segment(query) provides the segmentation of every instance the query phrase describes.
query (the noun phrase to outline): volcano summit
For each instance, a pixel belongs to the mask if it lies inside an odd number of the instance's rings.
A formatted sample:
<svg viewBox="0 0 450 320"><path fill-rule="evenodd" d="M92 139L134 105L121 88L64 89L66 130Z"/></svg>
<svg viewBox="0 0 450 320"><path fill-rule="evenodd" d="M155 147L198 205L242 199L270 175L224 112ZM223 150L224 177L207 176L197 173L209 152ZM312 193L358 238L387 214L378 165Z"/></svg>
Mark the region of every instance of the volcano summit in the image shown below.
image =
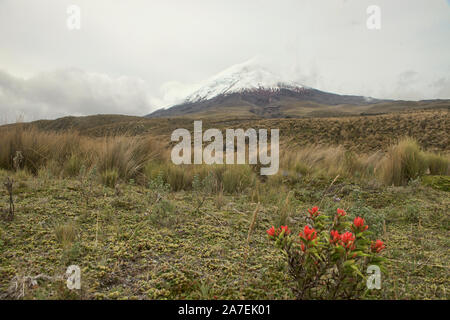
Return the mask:
<svg viewBox="0 0 450 320"><path fill-rule="evenodd" d="M317 112L324 112L328 115L353 114L357 107L366 106L384 101L366 97L334 94L308 87L294 81L287 81L258 64L244 63L226 69L203 83L200 88L186 97L183 102L167 109L159 109L146 117L159 117L195 116L206 117L213 115L255 118L275 118L304 116L309 114L317 116Z"/></svg>

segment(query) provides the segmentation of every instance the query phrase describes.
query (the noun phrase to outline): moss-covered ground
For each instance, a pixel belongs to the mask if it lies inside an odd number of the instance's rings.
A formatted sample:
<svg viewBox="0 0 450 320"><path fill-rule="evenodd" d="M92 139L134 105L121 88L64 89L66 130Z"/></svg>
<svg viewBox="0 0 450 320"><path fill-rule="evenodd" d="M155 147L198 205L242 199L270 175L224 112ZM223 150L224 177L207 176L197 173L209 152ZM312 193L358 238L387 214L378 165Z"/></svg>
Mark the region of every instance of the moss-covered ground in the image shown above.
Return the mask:
<svg viewBox="0 0 450 320"><path fill-rule="evenodd" d="M11 221L0 220L0 298L49 299L291 299L290 281L282 255L268 240L265 231L283 215L291 229L297 232L302 226L306 209L318 204L324 212L333 212L338 207L345 208L350 214L363 216L379 238L385 241L387 245L384 255L388 260L388 268L382 279L382 289L372 297L382 299L448 299L450 286L449 258L450 238L449 192L427 179L414 181L404 187L385 187L339 180L330 188L331 179L306 178L295 183L282 183L277 187L268 187L255 197L255 189L240 194L208 195L198 211L195 204L197 195L193 191L169 192L128 183L114 189L96 183L88 187L76 179L64 179L1 171L0 178L2 182L7 175L14 177L15 218ZM68 266L74 264L81 267L81 290L69 290L62 277ZM7 191L0 189L0 210L3 216L7 206ZM42 273L53 278L41 278L31 285L22 279L26 276L34 277ZM253 229L249 237L249 225L259 199L260 203Z"/></svg>

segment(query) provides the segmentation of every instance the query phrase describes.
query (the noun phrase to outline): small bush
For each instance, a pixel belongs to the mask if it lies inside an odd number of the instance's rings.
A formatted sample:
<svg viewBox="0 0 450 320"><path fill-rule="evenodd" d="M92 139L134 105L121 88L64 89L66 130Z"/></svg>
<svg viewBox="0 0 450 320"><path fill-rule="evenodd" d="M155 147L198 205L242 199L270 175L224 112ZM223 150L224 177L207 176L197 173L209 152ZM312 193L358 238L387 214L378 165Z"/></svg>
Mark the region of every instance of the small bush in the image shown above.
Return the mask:
<svg viewBox="0 0 450 320"><path fill-rule="evenodd" d="M162 172L160 172L156 177L151 179L149 183L149 188L152 190L161 194L165 194L169 192L171 188L170 185L165 182L164 177Z"/></svg>
<svg viewBox="0 0 450 320"><path fill-rule="evenodd" d="M406 221L410 223L418 223L420 218L420 213L419 209L416 205L412 204L409 204L405 207L404 212L404 216Z"/></svg>
<svg viewBox="0 0 450 320"><path fill-rule="evenodd" d="M346 221L347 213L339 208L333 218L320 213L318 206L308 210L310 223L303 228L298 235L293 235L286 224L277 228L273 226L266 231L269 237L285 254L289 267L289 273L292 278L292 290L298 299L355 299L363 297L367 291L365 272L369 265L379 266L382 271L384 260L378 255L386 247L381 240L371 241L366 237L370 232L366 231L368 227L362 217L356 217L351 224Z"/></svg>
<svg viewBox="0 0 450 320"><path fill-rule="evenodd" d="M433 189L440 190L448 192L450 192L450 177L446 176L424 176L426 177L422 177L422 183L425 185L432 187Z"/></svg>
<svg viewBox="0 0 450 320"><path fill-rule="evenodd" d="M176 216L174 215L175 207L172 202L163 199L155 204L153 208L149 217L150 222L155 225L167 227L172 226L176 223Z"/></svg>
<svg viewBox="0 0 450 320"><path fill-rule="evenodd" d="M287 194L280 193L279 202L278 201L277 212L277 224L280 225L284 225L288 222L287 221L293 210L293 205L292 207L290 196L291 198L291 193L287 193Z"/></svg>

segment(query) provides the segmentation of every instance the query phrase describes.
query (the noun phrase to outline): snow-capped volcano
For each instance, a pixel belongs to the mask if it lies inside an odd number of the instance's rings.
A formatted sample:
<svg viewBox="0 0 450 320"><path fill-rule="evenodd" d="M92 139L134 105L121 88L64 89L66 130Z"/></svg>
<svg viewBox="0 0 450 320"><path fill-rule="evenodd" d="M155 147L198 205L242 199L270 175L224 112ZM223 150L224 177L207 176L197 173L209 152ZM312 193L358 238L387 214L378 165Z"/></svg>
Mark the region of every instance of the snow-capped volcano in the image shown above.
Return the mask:
<svg viewBox="0 0 450 320"><path fill-rule="evenodd" d="M197 90L187 96L183 102L167 109L160 109L147 116L150 117L170 117L191 116L204 117L255 118L276 118L321 115L336 116L353 114L358 107L380 102L380 100L374 99L369 101L367 98L359 96L341 95L318 90L281 77L261 65L251 60L242 64L232 66L200 84Z"/></svg>
<svg viewBox="0 0 450 320"><path fill-rule="evenodd" d="M191 94L186 98L185 103L192 103L211 99L217 96L230 94L264 90L275 92L282 89L286 89L295 91L304 88L304 86L295 82L283 80L280 76L273 73L260 65L250 62L246 62L241 64L235 65L219 73L203 83L199 89Z"/></svg>

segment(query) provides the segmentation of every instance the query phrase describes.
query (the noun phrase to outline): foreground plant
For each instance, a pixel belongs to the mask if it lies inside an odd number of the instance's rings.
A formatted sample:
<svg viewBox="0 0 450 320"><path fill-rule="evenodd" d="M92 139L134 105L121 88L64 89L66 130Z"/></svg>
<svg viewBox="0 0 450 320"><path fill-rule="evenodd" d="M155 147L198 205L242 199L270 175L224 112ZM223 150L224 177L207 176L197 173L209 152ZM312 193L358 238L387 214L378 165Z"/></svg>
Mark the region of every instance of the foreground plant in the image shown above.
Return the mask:
<svg viewBox="0 0 450 320"><path fill-rule="evenodd" d="M289 267L289 272L293 279L293 291L298 299L351 299L363 297L367 292L365 271L369 265L377 265L382 271L384 259L379 255L386 247L380 239L372 243L367 236L371 234L363 218L357 217L351 222L346 221L347 217L346 211L339 208L332 219L320 212L318 207L314 207L308 210L310 224L305 225L298 235L294 235L286 225L277 229L273 226L267 230L268 237L285 253Z"/></svg>

